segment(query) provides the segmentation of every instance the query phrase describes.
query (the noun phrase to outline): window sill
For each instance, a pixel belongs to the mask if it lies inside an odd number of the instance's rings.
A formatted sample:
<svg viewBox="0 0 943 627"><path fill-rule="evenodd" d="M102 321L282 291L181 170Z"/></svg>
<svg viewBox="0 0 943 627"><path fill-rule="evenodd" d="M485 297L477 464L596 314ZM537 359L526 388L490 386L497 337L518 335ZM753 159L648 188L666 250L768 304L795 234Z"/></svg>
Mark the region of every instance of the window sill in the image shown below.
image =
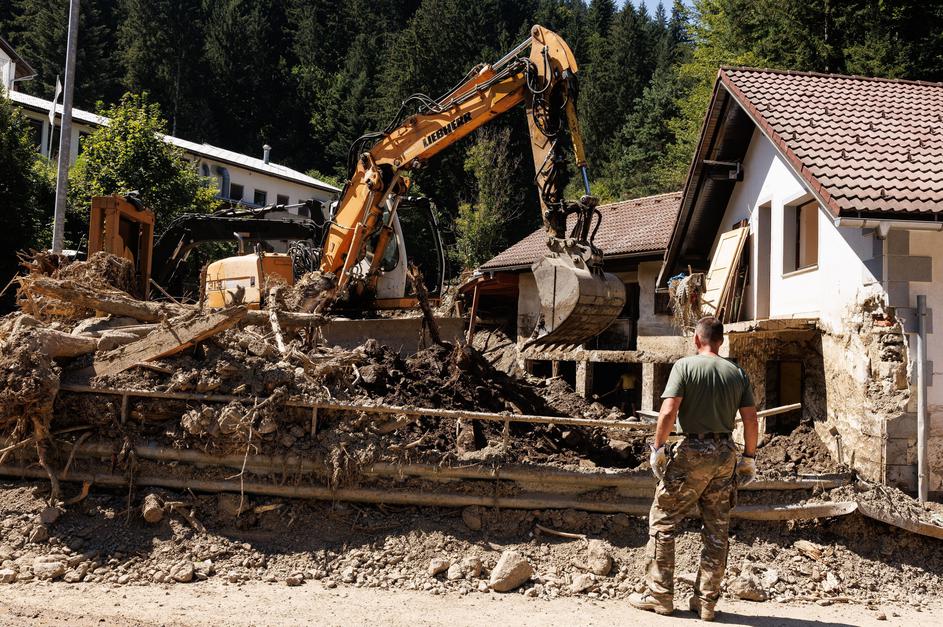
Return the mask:
<svg viewBox="0 0 943 627"><path fill-rule="evenodd" d="M818 270L818 264L814 264L799 269L782 274L781 277L784 279L816 271Z"/></svg>

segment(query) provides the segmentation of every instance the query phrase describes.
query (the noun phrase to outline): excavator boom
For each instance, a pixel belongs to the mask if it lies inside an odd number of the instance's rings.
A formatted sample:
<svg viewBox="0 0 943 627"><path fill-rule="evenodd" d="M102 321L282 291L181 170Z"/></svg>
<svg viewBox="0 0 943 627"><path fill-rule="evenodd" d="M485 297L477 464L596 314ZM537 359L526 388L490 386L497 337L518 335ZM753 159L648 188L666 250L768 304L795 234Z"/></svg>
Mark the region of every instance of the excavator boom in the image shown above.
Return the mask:
<svg viewBox="0 0 943 627"><path fill-rule="evenodd" d="M324 239L320 270L337 275L339 292L350 298L369 295L377 284L383 253L393 234L393 221L399 201L409 189L408 173L421 167L431 158L470 133L521 104L526 107L543 222L547 233L548 254L533 266L540 296L542 314L531 344L576 345L603 331L618 315L624 305L625 291L620 279L602 271L602 252L591 243L602 217L591 194L584 151L576 113L576 62L569 47L558 35L540 26L533 26L531 37L494 64L475 67L461 83L436 101L419 93L404 101L400 114L383 132L366 134L351 146L350 174ZM568 128L585 193L579 201L564 201L561 181L565 161L560 143L564 126Z"/></svg>

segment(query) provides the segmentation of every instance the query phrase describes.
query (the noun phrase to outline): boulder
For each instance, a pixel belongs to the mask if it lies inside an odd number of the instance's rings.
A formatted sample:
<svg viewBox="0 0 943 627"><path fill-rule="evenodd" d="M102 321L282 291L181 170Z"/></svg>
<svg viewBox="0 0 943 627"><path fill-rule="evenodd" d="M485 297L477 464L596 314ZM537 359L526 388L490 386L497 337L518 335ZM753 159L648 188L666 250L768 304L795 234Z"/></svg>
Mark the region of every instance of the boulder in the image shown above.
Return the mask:
<svg viewBox="0 0 943 627"><path fill-rule="evenodd" d="M521 554L512 550L506 550L501 556L497 564L491 573L489 584L490 588L498 592L507 592L517 588L529 580L533 574L533 567Z"/></svg>
<svg viewBox="0 0 943 627"><path fill-rule="evenodd" d="M0 584L6 584L13 583L16 579L17 575L16 571L10 568L0 569Z"/></svg>
<svg viewBox="0 0 943 627"><path fill-rule="evenodd" d="M569 589L570 593L575 594L579 594L588 591L596 585L596 580L593 574L587 573L582 573L573 577L572 583L570 584Z"/></svg>
<svg viewBox="0 0 943 627"><path fill-rule="evenodd" d="M612 560L608 546L605 542L595 539L589 541L587 550L586 569L593 573L600 576L604 576L608 575L612 567Z"/></svg>
<svg viewBox="0 0 943 627"><path fill-rule="evenodd" d="M50 556L39 556L33 561L32 568L33 573L38 579L47 580L52 580L60 577L65 574L66 568L66 564L65 560Z"/></svg>
<svg viewBox="0 0 943 627"><path fill-rule="evenodd" d="M188 583L193 581L195 573L195 569L193 563L189 561L184 561L176 564L170 569L170 577L175 581L181 583Z"/></svg>
<svg viewBox="0 0 943 627"><path fill-rule="evenodd" d="M448 570L451 564L447 560L440 558L432 558L427 569L427 573L431 576L436 576Z"/></svg>
<svg viewBox="0 0 943 627"><path fill-rule="evenodd" d="M473 531L479 531L483 526L480 508L476 506L470 506L463 509L462 514L463 521L468 528Z"/></svg>
<svg viewBox="0 0 943 627"><path fill-rule="evenodd" d="M733 580L727 587L727 592L737 598L744 600L760 602L768 600L768 595L753 576L742 576Z"/></svg>

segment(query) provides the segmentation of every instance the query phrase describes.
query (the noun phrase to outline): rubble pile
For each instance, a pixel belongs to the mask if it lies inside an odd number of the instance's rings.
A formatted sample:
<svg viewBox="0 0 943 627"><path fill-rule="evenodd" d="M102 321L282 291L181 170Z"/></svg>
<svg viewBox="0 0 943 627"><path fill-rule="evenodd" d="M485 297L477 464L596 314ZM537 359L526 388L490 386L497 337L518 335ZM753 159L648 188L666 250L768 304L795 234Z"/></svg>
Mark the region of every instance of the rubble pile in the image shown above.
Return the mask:
<svg viewBox="0 0 943 627"><path fill-rule="evenodd" d="M623 599L638 588L644 576L646 527L630 517L568 510L497 510L473 507L466 510L333 504L227 495L198 496L159 492L156 496L163 503L180 503L166 510L158 521L150 524L139 513L144 500L134 502L129 516L127 493L97 492L65 511L50 508L23 483L0 489L0 582L24 587L35 581L108 583L118 585L180 585L212 578L236 586L249 581L265 581L277 585L424 590L432 594L488 594L503 591L544 599L573 595L595 599ZM855 515L812 523L733 522L729 564L724 586L726 597L756 601L827 604L854 602L876 607L886 604L925 605L943 583L943 564L936 539L915 535ZM698 521L691 521L677 540L677 598L690 595L700 549Z"/></svg>

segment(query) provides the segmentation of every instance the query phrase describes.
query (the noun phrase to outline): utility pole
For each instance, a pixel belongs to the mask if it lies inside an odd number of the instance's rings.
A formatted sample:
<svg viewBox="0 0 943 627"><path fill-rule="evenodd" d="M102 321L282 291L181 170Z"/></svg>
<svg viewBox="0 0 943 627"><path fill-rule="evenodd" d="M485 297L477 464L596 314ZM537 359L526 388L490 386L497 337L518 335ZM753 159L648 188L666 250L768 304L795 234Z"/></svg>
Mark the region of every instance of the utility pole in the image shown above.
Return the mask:
<svg viewBox="0 0 943 627"><path fill-rule="evenodd" d="M69 22L64 83L63 90L63 109L61 121L53 231L52 252L57 253L61 252L64 244L64 228L66 208L67 184L71 153L72 113L78 33L79 11L80 0L70 0Z"/></svg>

